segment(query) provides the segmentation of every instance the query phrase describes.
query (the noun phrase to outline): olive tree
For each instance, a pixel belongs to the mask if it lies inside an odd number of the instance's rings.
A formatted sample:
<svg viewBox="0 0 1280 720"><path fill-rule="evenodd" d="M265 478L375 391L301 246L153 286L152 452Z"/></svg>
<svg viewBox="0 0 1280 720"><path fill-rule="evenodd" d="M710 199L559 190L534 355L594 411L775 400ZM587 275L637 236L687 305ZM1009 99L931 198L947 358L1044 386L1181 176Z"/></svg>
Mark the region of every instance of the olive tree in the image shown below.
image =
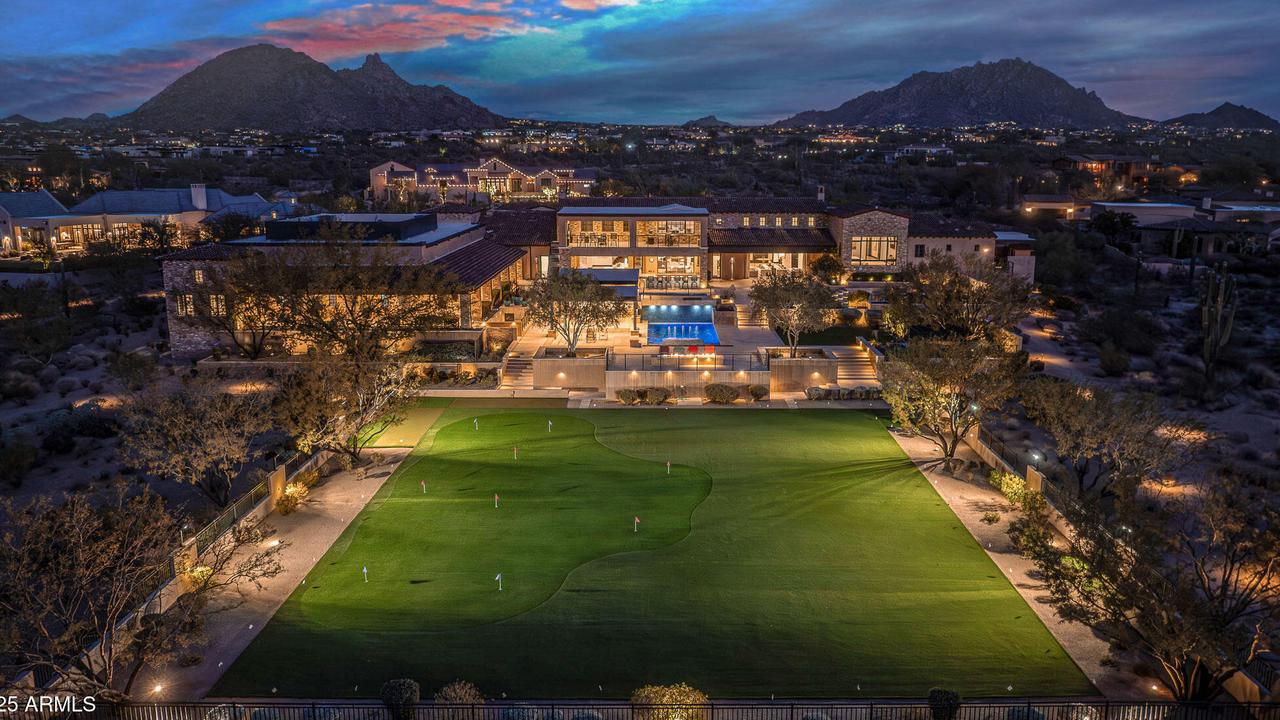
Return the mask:
<svg viewBox="0 0 1280 720"><path fill-rule="evenodd" d="M628 311L628 303L618 297L614 291L601 285L595 278L576 270L567 270L538 280L526 293L530 318L535 322L545 325L555 332L566 344L568 356L574 356L578 345L587 332L601 332L616 325Z"/></svg>

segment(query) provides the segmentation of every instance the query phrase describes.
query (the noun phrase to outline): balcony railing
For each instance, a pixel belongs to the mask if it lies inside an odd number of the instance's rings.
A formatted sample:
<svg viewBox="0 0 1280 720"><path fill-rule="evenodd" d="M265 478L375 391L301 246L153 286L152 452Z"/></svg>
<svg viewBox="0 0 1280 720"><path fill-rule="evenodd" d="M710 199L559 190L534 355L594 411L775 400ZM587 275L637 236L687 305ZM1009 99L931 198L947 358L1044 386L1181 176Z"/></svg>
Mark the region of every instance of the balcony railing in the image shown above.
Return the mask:
<svg viewBox="0 0 1280 720"><path fill-rule="evenodd" d="M645 247L699 247L701 239L699 235L637 235L637 245Z"/></svg>
<svg viewBox="0 0 1280 720"><path fill-rule="evenodd" d="M568 236L567 240L569 247L630 247L630 241L629 234L613 233L582 233Z"/></svg>
<svg viewBox="0 0 1280 720"><path fill-rule="evenodd" d="M703 355L617 353L610 352L607 357L606 370L644 371L765 371L769 369L768 359L759 353L740 353Z"/></svg>
<svg viewBox="0 0 1280 720"><path fill-rule="evenodd" d="M702 279L699 275L662 275L658 276L641 277L642 289L649 291L694 290L698 290L704 287Z"/></svg>

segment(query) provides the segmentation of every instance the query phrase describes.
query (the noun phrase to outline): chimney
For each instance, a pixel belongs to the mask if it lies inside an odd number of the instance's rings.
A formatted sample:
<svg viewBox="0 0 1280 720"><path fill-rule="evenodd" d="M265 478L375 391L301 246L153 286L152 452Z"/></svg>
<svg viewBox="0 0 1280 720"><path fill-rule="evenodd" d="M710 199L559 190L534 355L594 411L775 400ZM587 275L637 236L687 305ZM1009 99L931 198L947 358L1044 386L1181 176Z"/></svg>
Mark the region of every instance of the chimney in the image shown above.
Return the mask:
<svg viewBox="0 0 1280 720"><path fill-rule="evenodd" d="M192 203L196 209L204 211L208 209L207 192L205 184L192 184L190 187Z"/></svg>
<svg viewBox="0 0 1280 720"><path fill-rule="evenodd" d="M819 185L817 189L817 199L820 201L825 201L825 186Z"/></svg>

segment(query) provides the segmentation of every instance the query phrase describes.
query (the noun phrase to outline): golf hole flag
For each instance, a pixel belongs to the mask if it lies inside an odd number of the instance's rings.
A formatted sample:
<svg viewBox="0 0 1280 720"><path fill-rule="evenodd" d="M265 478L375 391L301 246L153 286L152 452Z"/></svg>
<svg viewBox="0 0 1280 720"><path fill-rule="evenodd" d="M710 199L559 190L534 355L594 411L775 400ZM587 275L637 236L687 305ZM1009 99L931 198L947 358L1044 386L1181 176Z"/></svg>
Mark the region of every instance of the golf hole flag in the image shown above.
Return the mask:
<svg viewBox="0 0 1280 720"><path fill-rule="evenodd" d="M494 577L498 584L498 590L502 592L502 580L503 578L502 573L499 573Z"/></svg>
<svg viewBox="0 0 1280 720"><path fill-rule="evenodd" d="M633 532L638 532L638 526L640 522L640 518L638 516L634 516L633 521Z"/></svg>

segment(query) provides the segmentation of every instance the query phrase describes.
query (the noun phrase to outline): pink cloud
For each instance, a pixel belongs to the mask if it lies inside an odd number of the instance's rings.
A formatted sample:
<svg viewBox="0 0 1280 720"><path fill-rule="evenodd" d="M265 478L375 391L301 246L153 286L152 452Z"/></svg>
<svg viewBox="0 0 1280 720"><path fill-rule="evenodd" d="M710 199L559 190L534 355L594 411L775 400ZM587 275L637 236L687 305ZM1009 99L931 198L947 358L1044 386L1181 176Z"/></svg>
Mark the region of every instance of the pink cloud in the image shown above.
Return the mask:
<svg viewBox="0 0 1280 720"><path fill-rule="evenodd" d="M635 5L638 4L638 0L561 0L561 5L569 9L574 10L594 12L603 8Z"/></svg>
<svg viewBox="0 0 1280 720"><path fill-rule="evenodd" d="M528 32L529 28L512 17L496 13L504 7L499 0L444 0L428 6L403 4L365 4L327 11L313 16L288 18L262 24L260 39L288 46L322 61L354 56L368 52L408 52L443 46L453 37L471 40ZM465 12L440 7L472 9L479 12Z"/></svg>

